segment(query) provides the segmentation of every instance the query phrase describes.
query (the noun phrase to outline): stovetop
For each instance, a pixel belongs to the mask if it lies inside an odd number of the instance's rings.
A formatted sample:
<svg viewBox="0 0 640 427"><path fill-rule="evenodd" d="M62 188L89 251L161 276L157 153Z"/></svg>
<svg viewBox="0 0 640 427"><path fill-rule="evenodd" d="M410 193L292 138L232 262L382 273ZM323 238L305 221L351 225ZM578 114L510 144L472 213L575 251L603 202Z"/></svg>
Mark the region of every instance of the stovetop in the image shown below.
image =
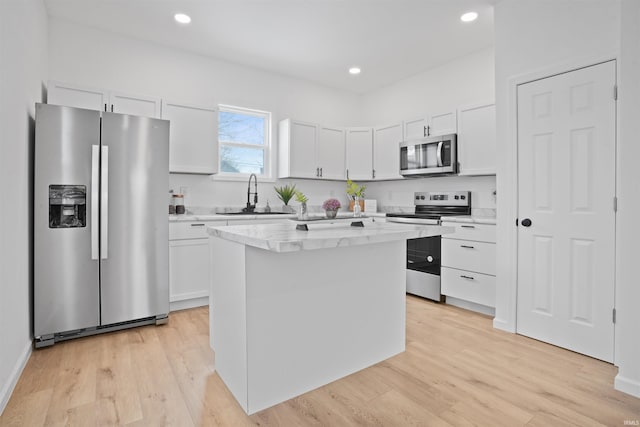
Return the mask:
<svg viewBox="0 0 640 427"><path fill-rule="evenodd" d="M415 209L414 213L386 213L387 217L430 220L439 220L445 216L450 216L471 215L471 192L467 191L451 191L449 192L418 192L414 193L414 201Z"/></svg>

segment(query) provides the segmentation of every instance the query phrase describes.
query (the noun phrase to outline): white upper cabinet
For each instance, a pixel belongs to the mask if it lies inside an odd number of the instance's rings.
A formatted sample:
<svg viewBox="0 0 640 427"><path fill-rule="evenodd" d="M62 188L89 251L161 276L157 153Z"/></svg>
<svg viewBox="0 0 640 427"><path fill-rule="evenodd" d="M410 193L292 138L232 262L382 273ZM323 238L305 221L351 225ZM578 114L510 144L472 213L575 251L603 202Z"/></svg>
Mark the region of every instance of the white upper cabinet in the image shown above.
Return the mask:
<svg viewBox="0 0 640 427"><path fill-rule="evenodd" d="M279 122L278 133L279 149L279 169L278 178L294 177L299 178L315 178L319 176L319 167L316 161L316 146L318 138L318 126L312 123L308 123L291 119L286 119Z"/></svg>
<svg viewBox="0 0 640 427"><path fill-rule="evenodd" d="M138 96L111 91L109 94L110 107L109 111L124 114L132 115L155 118L161 118L161 100L158 98Z"/></svg>
<svg viewBox="0 0 640 427"><path fill-rule="evenodd" d="M404 121L404 140L411 140L434 136L449 134L457 132L457 115L456 110L445 110L415 118Z"/></svg>
<svg viewBox="0 0 640 427"><path fill-rule="evenodd" d="M368 128L359 127L357 128L346 128L346 150L347 178L354 180L369 180L373 179L373 128Z"/></svg>
<svg viewBox="0 0 640 427"><path fill-rule="evenodd" d="M217 133L218 113L217 108L210 106L197 106L174 102L162 101L162 118L170 121L170 146L169 171L177 173L214 174L218 172L218 144Z"/></svg>
<svg viewBox="0 0 640 427"><path fill-rule="evenodd" d="M161 103L159 98L137 95L126 94L118 92L53 81L49 81L48 86L48 104L61 105L94 110L115 112L117 113L156 118L160 118L160 107Z"/></svg>
<svg viewBox="0 0 640 427"><path fill-rule="evenodd" d="M399 172L400 167L399 148L400 142L403 141L403 127L402 123L397 123L392 125L377 127L373 129L373 179L379 180L403 179Z"/></svg>
<svg viewBox="0 0 640 427"><path fill-rule="evenodd" d="M319 126L319 135L316 153L317 153L317 162L319 169L319 178L340 180L345 178L346 172L345 149L345 131L341 128L323 126Z"/></svg>
<svg viewBox="0 0 640 427"><path fill-rule="evenodd" d="M331 127L289 119L284 119L279 124L279 178L302 178L345 179L345 133L343 128Z"/></svg>
<svg viewBox="0 0 640 427"><path fill-rule="evenodd" d="M461 107L458 111L458 145L459 175L496 175L496 126L495 103L484 103Z"/></svg>

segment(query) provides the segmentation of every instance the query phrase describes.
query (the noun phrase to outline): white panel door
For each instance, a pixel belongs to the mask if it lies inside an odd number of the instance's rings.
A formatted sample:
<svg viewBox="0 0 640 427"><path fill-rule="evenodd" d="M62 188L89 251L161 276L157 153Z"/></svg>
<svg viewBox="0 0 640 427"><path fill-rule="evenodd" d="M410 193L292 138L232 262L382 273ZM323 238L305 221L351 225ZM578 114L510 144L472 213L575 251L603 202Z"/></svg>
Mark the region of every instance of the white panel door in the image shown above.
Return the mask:
<svg viewBox="0 0 640 427"><path fill-rule="evenodd" d="M290 143L289 147L290 153L290 176L302 178L314 178L318 176L318 170L319 166L316 161L317 126L315 124L296 121L291 120L290 127Z"/></svg>
<svg viewBox="0 0 640 427"><path fill-rule="evenodd" d="M428 118L427 132L427 136L435 136L449 134L457 132L457 113L455 109L451 110L445 111L430 114Z"/></svg>
<svg viewBox="0 0 640 427"><path fill-rule="evenodd" d="M373 159L374 179L378 180L403 179L399 172L400 166L400 160L399 156L400 150L399 146L401 141L403 141L403 128L401 122L397 124L375 128L373 136Z"/></svg>
<svg viewBox="0 0 640 427"><path fill-rule="evenodd" d="M162 108L162 118L170 121L170 156L169 171L176 173L212 174L218 173L218 113L216 108L212 107L195 106L179 103L163 101Z"/></svg>
<svg viewBox="0 0 640 427"><path fill-rule="evenodd" d="M160 118L161 99L144 96L125 94L111 91L109 99L110 103L110 111L116 113L140 116L154 118Z"/></svg>
<svg viewBox="0 0 640 427"><path fill-rule="evenodd" d="M521 85L518 89L518 187L519 194L517 332L556 345L606 361L613 361L614 333L612 314L614 306L614 256L615 216L613 204L615 193L615 131L616 109L613 94L616 77L616 63L612 61Z"/></svg>
<svg viewBox="0 0 640 427"><path fill-rule="evenodd" d="M495 103L486 103L459 108L458 113L458 136L457 140L459 165L459 175L496 175L496 128Z"/></svg>
<svg viewBox="0 0 640 427"><path fill-rule="evenodd" d="M419 117L403 121L404 131L404 136L405 140L410 140L423 138L427 136L426 131L427 121L425 117Z"/></svg>
<svg viewBox="0 0 640 427"><path fill-rule="evenodd" d="M102 111L106 111L108 102L108 93L101 89L91 88L54 81L49 81L47 91L47 102L51 104Z"/></svg>
<svg viewBox="0 0 640 427"><path fill-rule="evenodd" d="M346 170L346 158L345 135L344 129L324 126L320 126L317 148L317 162L320 169L319 174L321 178L338 180L345 178Z"/></svg>
<svg viewBox="0 0 640 427"><path fill-rule="evenodd" d="M346 133L347 167L347 178L354 180L371 180L373 168L373 153L372 128L347 128Z"/></svg>

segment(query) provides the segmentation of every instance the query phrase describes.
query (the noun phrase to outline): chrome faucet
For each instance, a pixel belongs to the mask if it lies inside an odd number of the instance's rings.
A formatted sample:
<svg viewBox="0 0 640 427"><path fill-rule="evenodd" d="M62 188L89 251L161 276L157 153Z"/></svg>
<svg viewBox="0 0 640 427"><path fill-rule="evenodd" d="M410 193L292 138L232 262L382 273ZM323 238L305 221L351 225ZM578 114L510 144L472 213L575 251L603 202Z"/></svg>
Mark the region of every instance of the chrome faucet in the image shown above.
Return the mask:
<svg viewBox="0 0 640 427"><path fill-rule="evenodd" d="M247 201L246 208L243 209L244 212L253 212L255 209L258 202L257 183L257 177L253 172L249 178L247 193ZM252 193L250 187L252 178L254 178L254 192ZM251 194L254 195L253 204L251 204Z"/></svg>

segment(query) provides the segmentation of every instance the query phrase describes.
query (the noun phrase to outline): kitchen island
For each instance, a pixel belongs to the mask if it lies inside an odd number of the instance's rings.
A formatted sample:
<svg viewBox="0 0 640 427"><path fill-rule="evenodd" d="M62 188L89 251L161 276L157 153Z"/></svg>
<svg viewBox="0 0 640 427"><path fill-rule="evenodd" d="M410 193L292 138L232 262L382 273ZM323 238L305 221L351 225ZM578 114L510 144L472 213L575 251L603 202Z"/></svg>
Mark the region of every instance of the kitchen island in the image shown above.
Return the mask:
<svg viewBox="0 0 640 427"><path fill-rule="evenodd" d="M406 239L439 235L454 231L449 227L412 225L365 221L364 227L351 227L347 224L303 231L295 229L295 220L285 224L241 225L209 228L211 265L210 311L210 344L215 353L215 369L244 410L251 414L299 395L379 362L405 350L405 289Z"/></svg>

